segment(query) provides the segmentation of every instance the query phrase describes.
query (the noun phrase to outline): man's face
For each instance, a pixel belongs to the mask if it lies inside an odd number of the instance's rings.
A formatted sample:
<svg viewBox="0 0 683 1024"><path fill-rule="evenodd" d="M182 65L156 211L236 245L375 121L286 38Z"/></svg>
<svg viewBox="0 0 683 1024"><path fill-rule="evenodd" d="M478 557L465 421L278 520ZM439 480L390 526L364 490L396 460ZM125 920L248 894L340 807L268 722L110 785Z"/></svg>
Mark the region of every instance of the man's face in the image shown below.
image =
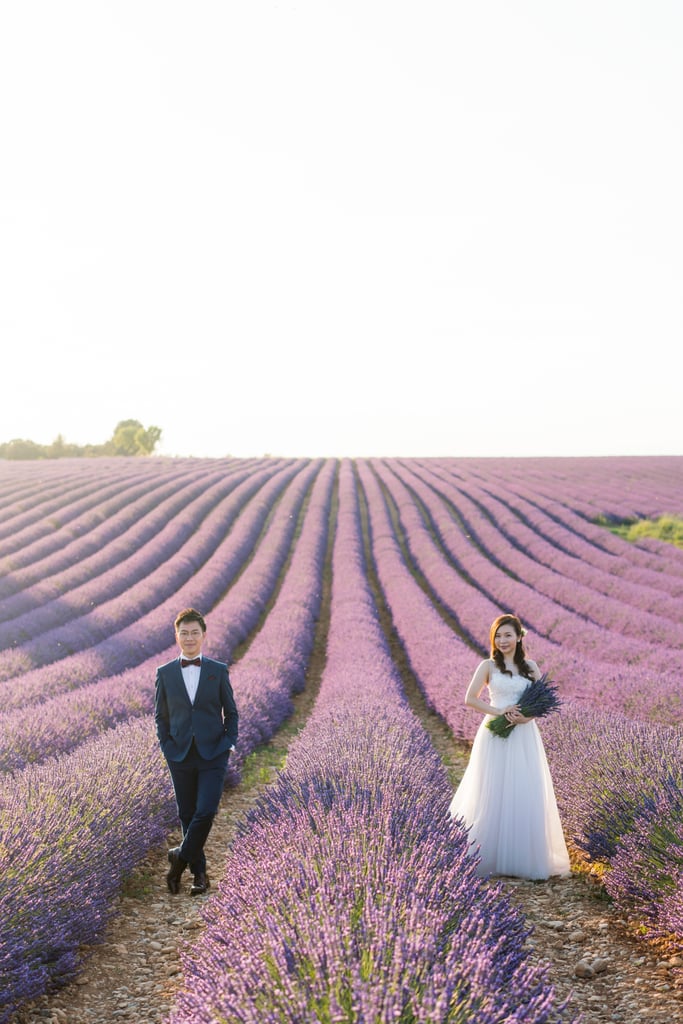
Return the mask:
<svg viewBox="0 0 683 1024"><path fill-rule="evenodd" d="M176 629L176 639L184 656L191 659L196 658L200 653L205 635L198 621L185 621L180 623Z"/></svg>

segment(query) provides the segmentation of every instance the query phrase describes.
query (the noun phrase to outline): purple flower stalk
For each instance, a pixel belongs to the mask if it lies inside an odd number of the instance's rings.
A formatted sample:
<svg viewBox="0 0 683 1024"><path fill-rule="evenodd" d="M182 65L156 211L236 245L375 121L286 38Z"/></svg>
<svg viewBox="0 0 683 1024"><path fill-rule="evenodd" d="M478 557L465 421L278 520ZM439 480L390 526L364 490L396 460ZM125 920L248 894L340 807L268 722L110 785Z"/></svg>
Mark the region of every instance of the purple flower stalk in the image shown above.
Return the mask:
<svg viewBox="0 0 683 1024"><path fill-rule="evenodd" d="M519 709L524 716L528 718L544 717L554 711L558 710L562 703L557 694L557 689L548 678L547 672L538 679L530 681L524 690L518 702ZM515 727L504 715L498 715L487 722L487 727L496 735L502 738L507 738Z"/></svg>

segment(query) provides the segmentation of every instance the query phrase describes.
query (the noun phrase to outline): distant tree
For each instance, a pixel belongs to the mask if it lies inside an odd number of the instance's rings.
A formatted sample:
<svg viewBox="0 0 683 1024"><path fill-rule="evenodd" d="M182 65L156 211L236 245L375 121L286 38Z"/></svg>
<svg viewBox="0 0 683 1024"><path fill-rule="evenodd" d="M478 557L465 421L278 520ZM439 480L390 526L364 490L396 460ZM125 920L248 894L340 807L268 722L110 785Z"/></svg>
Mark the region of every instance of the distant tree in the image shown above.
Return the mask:
<svg viewBox="0 0 683 1024"><path fill-rule="evenodd" d="M130 456L151 454L161 437L162 432L160 428L153 426L145 429L140 421L130 419L119 422L109 443L112 447L112 454Z"/></svg>
<svg viewBox="0 0 683 1024"><path fill-rule="evenodd" d="M67 443L62 434L58 434L50 445L40 445L30 440L16 439L0 444L0 459L22 460L51 459L69 457L97 457L110 455L121 456L136 456L152 454L162 435L161 429L153 425L146 429L138 420L123 420L118 423L110 440L100 445L90 444L83 446Z"/></svg>
<svg viewBox="0 0 683 1024"><path fill-rule="evenodd" d="M45 450L44 447L30 440L20 439L15 439L0 445L0 457L9 460L22 460L43 458Z"/></svg>
<svg viewBox="0 0 683 1024"><path fill-rule="evenodd" d="M110 448L109 443L105 444L101 444L97 445L89 444L79 448L78 455L85 458L98 457L115 454Z"/></svg>
<svg viewBox="0 0 683 1024"><path fill-rule="evenodd" d="M84 450L78 445L67 443L61 432L48 447L44 449L44 456L51 459L69 457L79 457L84 454Z"/></svg>

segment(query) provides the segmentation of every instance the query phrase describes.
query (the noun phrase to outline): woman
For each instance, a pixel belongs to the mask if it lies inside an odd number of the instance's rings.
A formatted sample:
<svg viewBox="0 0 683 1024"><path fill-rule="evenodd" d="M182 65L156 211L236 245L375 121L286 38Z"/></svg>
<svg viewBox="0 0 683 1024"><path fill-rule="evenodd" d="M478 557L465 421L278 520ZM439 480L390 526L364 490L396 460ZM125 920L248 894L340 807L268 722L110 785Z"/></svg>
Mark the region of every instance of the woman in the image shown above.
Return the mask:
<svg viewBox="0 0 683 1024"><path fill-rule="evenodd" d="M524 629L517 616L506 614L495 619L490 631L490 657L478 666L467 691L465 703L486 716L475 737L468 766L449 808L450 817L461 818L470 827L471 851L480 856L479 875L507 875L531 879L541 879L570 873L569 859L543 744L536 722L521 714L517 702L529 681L540 677L538 666L526 656L523 644ZM485 726L490 717L503 714L515 727L506 739L497 736ZM489 689L490 705L480 698L485 687Z"/></svg>

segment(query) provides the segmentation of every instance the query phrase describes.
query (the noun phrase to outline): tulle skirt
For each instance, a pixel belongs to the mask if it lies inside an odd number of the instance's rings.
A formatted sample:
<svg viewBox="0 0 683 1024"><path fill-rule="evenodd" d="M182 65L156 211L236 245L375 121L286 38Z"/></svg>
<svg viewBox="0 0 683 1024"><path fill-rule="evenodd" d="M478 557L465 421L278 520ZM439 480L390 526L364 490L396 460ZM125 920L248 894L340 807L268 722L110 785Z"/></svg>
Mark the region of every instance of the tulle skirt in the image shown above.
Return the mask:
<svg viewBox="0 0 683 1024"><path fill-rule="evenodd" d="M449 806L450 817L463 819L471 839L470 852L480 857L479 875L507 875L530 879L542 879L570 873L569 859L544 748L536 721L516 726L507 738L501 739L486 728L487 716L482 723L475 737L468 766Z"/></svg>

